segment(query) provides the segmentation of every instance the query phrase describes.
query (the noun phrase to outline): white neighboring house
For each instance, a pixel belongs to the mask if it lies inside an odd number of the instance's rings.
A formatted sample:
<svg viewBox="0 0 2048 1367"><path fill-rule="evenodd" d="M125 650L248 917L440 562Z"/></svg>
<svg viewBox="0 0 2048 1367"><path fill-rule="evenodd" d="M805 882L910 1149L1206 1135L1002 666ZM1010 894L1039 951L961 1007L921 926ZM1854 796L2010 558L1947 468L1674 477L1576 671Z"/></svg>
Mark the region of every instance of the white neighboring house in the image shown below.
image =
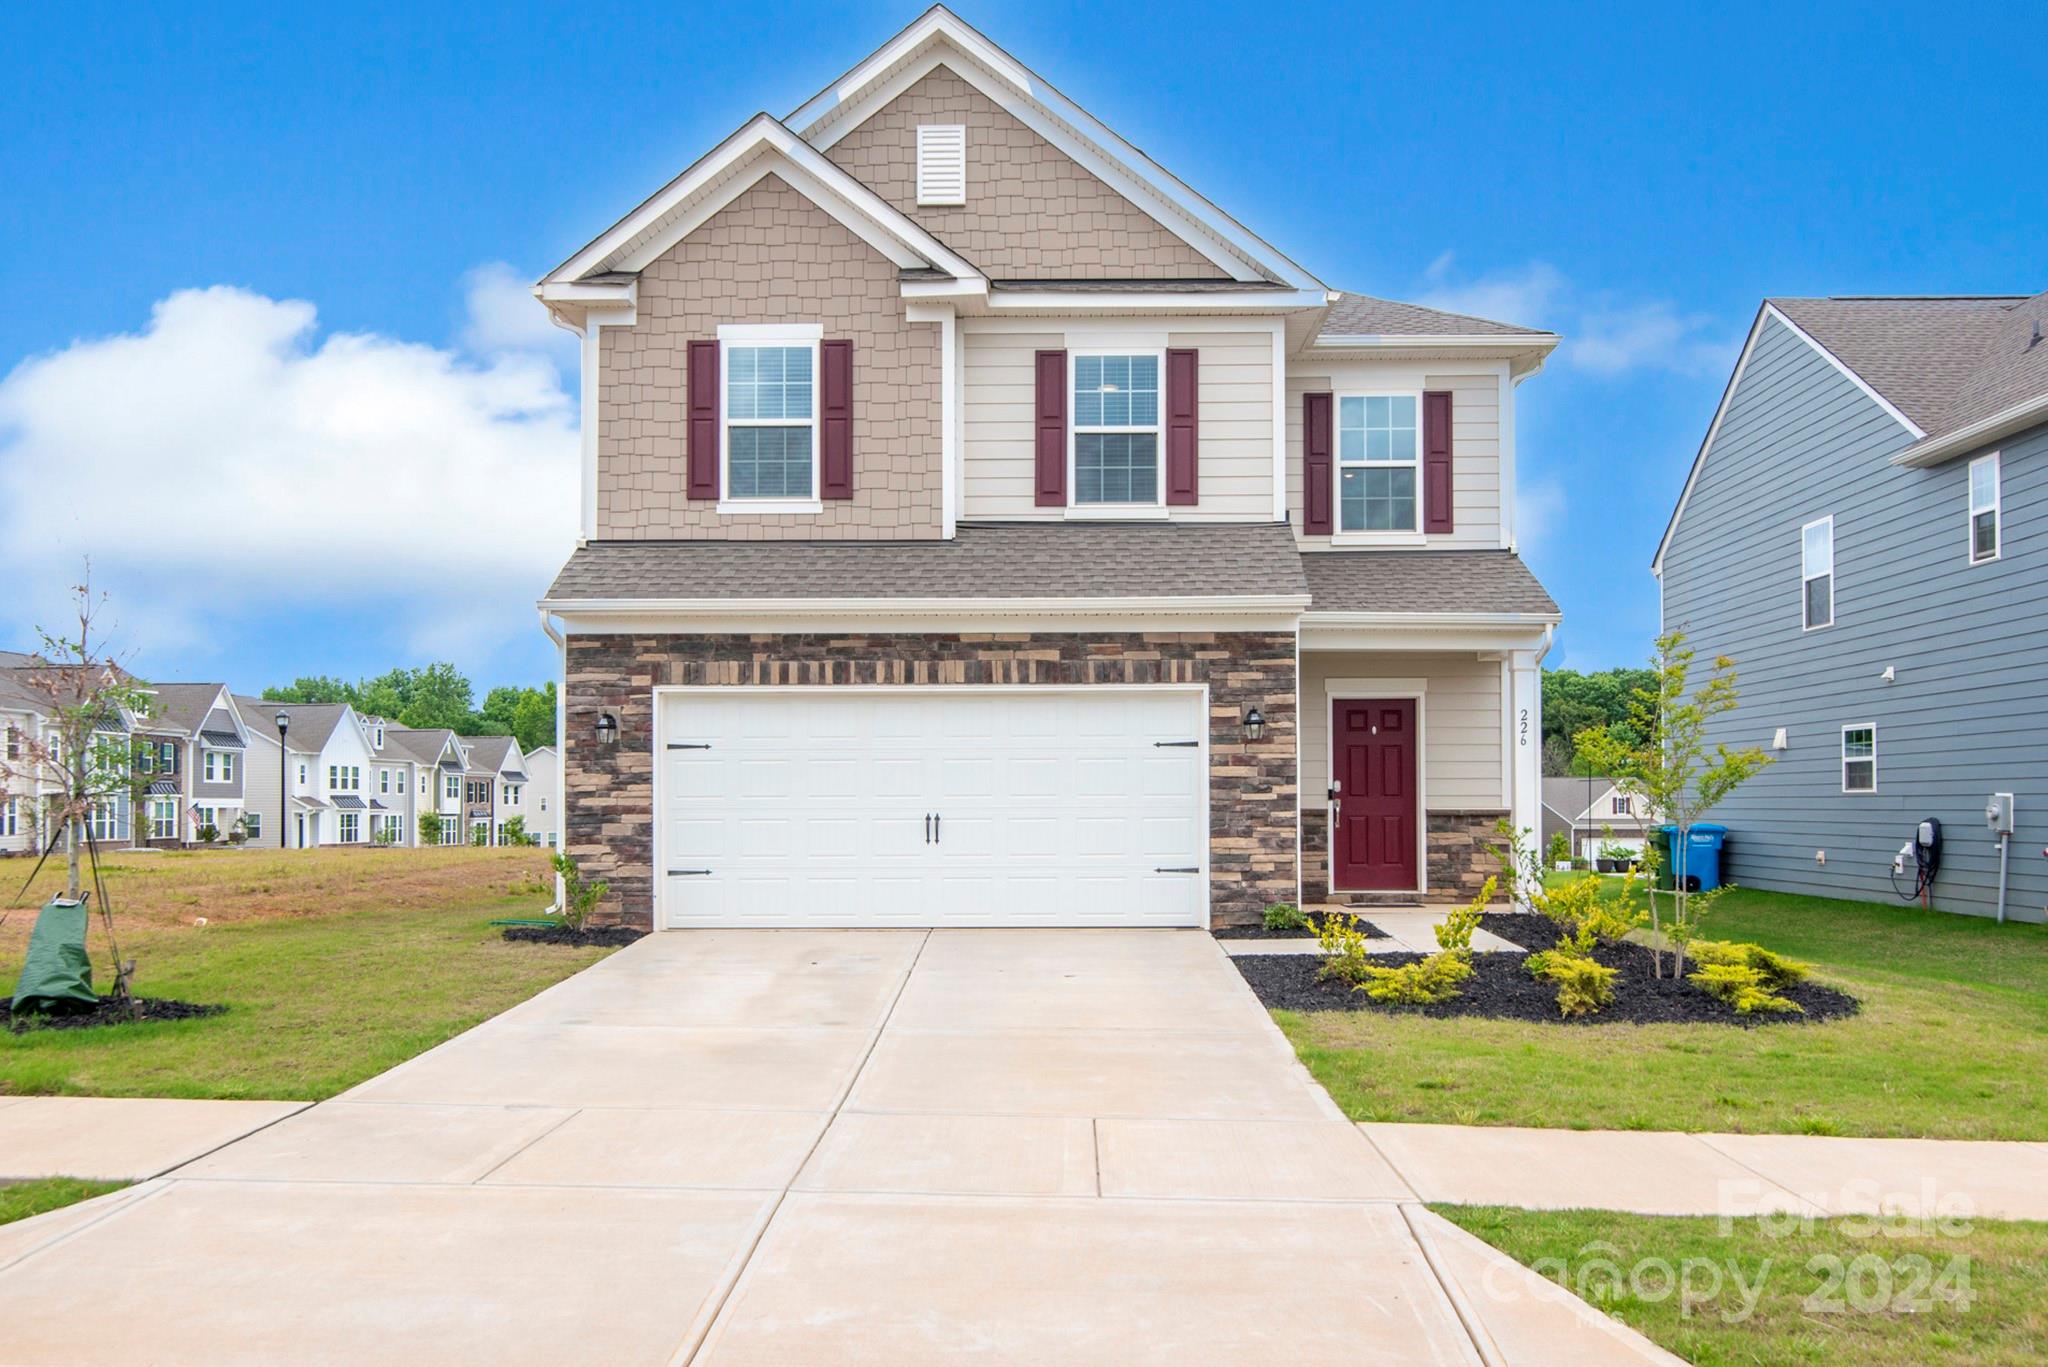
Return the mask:
<svg viewBox="0 0 2048 1367"><path fill-rule="evenodd" d="M440 819L439 845L463 844L467 837L461 816L466 763L459 736L448 728L387 727L383 754L404 756L411 762L407 781L410 803L412 844L429 843L420 831L420 816L432 812Z"/></svg>
<svg viewBox="0 0 2048 1367"><path fill-rule="evenodd" d="M487 831L486 844L502 844L505 824L516 818L527 818L524 829L531 830L527 798L532 781L524 766L525 757L515 738L507 736L461 738L467 761L465 790L466 829L473 834L480 826Z"/></svg>
<svg viewBox="0 0 2048 1367"><path fill-rule="evenodd" d="M364 715L359 717L371 748L372 764L365 778L369 827L373 841L381 835L385 843L396 847L417 845L417 800L414 792L419 763L394 735L401 729L379 716Z"/></svg>
<svg viewBox="0 0 2048 1367"><path fill-rule="evenodd" d="M25 766L26 743L42 734L45 724L44 708L35 695L8 678L6 668L0 668L0 755L13 764ZM38 849L35 820L37 787L27 776L16 778L0 777L0 854L30 853ZM0 652L0 659L17 658L13 652Z"/></svg>
<svg viewBox="0 0 2048 1367"><path fill-rule="evenodd" d="M559 767L558 751L551 745L537 748L525 755L525 768L529 781L525 791L526 831L540 839L542 846L552 849L558 847L561 827L557 799Z"/></svg>
<svg viewBox="0 0 2048 1367"><path fill-rule="evenodd" d="M1602 847L1612 845L1641 854L1649 829L1659 823L1655 815L1644 810L1642 799L1621 793L1610 777L1546 777L1542 780L1543 810L1541 838L1545 856L1554 833L1568 833L1573 858L1595 859Z"/></svg>
<svg viewBox="0 0 2048 1367"><path fill-rule="evenodd" d="M286 843L289 848L372 844L371 816L384 810L370 807L375 756L369 730L350 704L269 704L268 729L275 735L275 717L285 715L285 786L287 790Z"/></svg>

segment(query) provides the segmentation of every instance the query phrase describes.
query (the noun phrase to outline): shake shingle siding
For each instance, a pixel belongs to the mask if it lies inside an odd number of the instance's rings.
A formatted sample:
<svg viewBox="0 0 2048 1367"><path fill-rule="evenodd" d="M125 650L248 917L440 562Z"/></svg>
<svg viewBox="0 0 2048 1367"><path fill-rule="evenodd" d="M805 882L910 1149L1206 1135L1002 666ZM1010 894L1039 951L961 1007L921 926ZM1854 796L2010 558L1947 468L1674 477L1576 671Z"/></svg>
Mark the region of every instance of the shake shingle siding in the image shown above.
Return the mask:
<svg viewBox="0 0 2048 1367"><path fill-rule="evenodd" d="M1913 438L1839 371L1777 322L1767 320L1665 553L1663 622L1688 632L1702 671L1717 653L1738 661L1742 706L1717 726L1713 739L1765 746L1782 726L1789 748L1711 815L1732 829L1724 872L1750 887L1891 901L1890 860L1923 816L1942 820L1946 839L1935 904L1949 910L1990 915L1996 904L1997 848L1982 820L1984 799L1995 790L2019 795L2007 915L2039 922L2048 903L2048 865L2037 852L2048 843L2048 709L2041 704L2048 652L2048 428L2003 444L2002 559L1973 566L1967 556L1967 458L1923 471L1889 464ZM1800 533L1803 523L1833 514L1836 623L1802 631ZM1841 792L1841 728L1852 723L1877 727L1877 792Z"/></svg>

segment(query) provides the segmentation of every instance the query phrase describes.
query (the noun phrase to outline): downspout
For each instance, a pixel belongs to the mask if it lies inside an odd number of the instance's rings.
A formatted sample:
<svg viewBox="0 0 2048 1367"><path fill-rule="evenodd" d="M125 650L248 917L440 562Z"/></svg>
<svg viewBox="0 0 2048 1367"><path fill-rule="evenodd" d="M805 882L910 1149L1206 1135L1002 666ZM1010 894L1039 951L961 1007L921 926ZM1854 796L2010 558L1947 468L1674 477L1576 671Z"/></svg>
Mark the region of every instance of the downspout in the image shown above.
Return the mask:
<svg viewBox="0 0 2048 1367"><path fill-rule="evenodd" d="M557 629L546 609L541 607L538 611L541 628L556 645L560 662L555 734L557 758L555 765L555 820L557 827L556 853L567 853L566 809L564 801L567 761L566 745L567 661L565 636ZM555 899L546 910L559 913L564 907L564 881L559 871L555 879Z"/></svg>

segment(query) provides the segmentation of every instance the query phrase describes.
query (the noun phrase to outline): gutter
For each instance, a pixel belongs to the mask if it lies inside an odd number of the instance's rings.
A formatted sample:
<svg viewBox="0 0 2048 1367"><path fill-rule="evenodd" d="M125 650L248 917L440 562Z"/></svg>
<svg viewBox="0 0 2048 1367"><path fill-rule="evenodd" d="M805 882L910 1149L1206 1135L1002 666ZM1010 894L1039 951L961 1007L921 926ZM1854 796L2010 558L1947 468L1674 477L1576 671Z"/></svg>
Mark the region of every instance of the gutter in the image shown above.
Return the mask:
<svg viewBox="0 0 2048 1367"><path fill-rule="evenodd" d="M566 639L552 621L549 612L543 606L539 613L540 628L556 645L561 663L560 683L558 689L556 728L555 822L559 828L555 852L566 852L566 808L564 802L566 779L566 709L568 701ZM544 912L558 914L563 910L565 900L564 880L558 872L555 876L555 897Z"/></svg>
<svg viewBox="0 0 2048 1367"><path fill-rule="evenodd" d="M2048 420L2048 391L1949 433L1923 439L1892 457L1890 464L1903 467L1926 468Z"/></svg>

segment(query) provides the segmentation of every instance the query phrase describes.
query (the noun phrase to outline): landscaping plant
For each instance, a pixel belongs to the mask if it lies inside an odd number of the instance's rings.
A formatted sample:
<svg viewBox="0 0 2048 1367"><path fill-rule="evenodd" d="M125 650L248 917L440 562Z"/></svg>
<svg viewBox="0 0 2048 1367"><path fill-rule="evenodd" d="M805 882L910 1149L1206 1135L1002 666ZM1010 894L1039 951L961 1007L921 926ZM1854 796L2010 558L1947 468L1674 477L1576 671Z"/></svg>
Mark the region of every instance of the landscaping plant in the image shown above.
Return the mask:
<svg viewBox="0 0 2048 1367"><path fill-rule="evenodd" d="M1266 908L1263 914L1263 925L1266 930L1280 932L1307 929L1310 924L1309 917L1296 906L1285 903L1276 903Z"/></svg>
<svg viewBox="0 0 2048 1367"><path fill-rule="evenodd" d="M582 876L577 861L565 852L555 851L551 856L552 864L561 881L562 894L561 913L564 923L571 931L580 932L610 888L606 880L586 881Z"/></svg>
<svg viewBox="0 0 2048 1367"><path fill-rule="evenodd" d="M435 812L429 811L421 814L418 819L418 829L422 845L438 845L442 842L443 824L442 816Z"/></svg>
<svg viewBox="0 0 2048 1367"><path fill-rule="evenodd" d="M1359 918L1354 914L1332 910L1324 913L1320 922L1315 928L1322 961L1318 976L1358 985L1365 979L1370 960L1368 949L1369 937L1359 929Z"/></svg>
<svg viewBox="0 0 2048 1367"><path fill-rule="evenodd" d="M1779 994L1783 988L1805 980L1811 967L1754 943L1695 940L1687 946L1699 970L1688 976L1691 981L1744 1014L1762 1011L1778 1013L1803 1011L1803 1007Z"/></svg>
<svg viewBox="0 0 2048 1367"><path fill-rule="evenodd" d="M1592 957L1592 951L1599 938L1592 920L1588 919L1550 949L1530 954L1525 964L1532 977L1551 983L1555 987L1560 1014L1568 1018L1596 1013L1612 1003L1614 982L1619 970L1598 963Z"/></svg>
<svg viewBox="0 0 2048 1367"><path fill-rule="evenodd" d="M1732 658L1716 656L1708 679L1688 693L1694 655L1680 630L1659 635L1650 662L1651 683L1634 691L1626 724L1592 726L1574 737L1579 761L1614 778L1617 788L1674 827L1673 846L1682 852L1692 827L1733 790L1773 761L1759 746L1733 749L1718 741L1710 747L1705 736L1711 723L1738 706L1737 678ZM1683 976L1687 943L1705 906L1675 877L1668 940L1673 955L1673 976ZM1664 933L1658 891L1653 884L1649 892L1651 924L1658 937L1651 947L1656 974L1664 977Z"/></svg>
<svg viewBox="0 0 2048 1367"><path fill-rule="evenodd" d="M1440 950L1418 962L1390 967L1363 962L1353 985L1375 1000L1404 1005L1424 1005L1447 1001L1458 996L1461 985L1472 976L1471 938L1497 889L1497 879L1489 877L1474 901L1453 912L1433 929Z"/></svg>

